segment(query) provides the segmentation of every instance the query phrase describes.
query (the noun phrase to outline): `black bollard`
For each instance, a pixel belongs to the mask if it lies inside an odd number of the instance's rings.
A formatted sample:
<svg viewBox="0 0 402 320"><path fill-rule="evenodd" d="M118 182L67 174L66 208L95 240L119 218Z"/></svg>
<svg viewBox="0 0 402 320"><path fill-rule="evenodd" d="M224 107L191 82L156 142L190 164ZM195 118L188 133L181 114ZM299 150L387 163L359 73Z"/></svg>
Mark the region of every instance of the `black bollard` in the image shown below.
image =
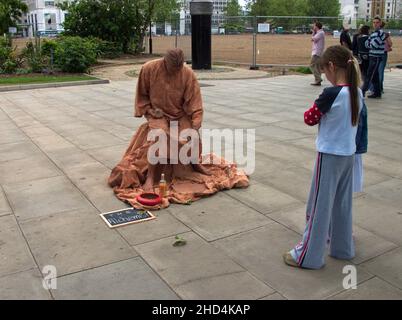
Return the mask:
<svg viewBox="0 0 402 320"><path fill-rule="evenodd" d="M211 17L213 9L213 5L212 0L192 0L190 3L192 42L192 68L196 70L203 69L211 70Z"/></svg>

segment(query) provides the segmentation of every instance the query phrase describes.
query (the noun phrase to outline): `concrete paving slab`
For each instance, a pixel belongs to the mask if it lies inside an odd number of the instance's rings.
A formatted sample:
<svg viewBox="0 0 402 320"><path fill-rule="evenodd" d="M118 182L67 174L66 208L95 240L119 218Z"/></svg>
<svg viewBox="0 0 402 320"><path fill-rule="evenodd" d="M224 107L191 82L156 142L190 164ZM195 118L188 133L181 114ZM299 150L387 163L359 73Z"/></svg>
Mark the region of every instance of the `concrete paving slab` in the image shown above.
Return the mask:
<svg viewBox="0 0 402 320"><path fill-rule="evenodd" d="M386 282L376 277L375 277L362 283L355 289L350 289L341 293L330 298L332 300L402 300L402 291Z"/></svg>
<svg viewBox="0 0 402 320"><path fill-rule="evenodd" d="M35 263L24 238L13 215L9 215L0 217L0 277L14 273L25 271L36 267Z"/></svg>
<svg viewBox="0 0 402 320"><path fill-rule="evenodd" d="M37 269L32 269L27 271L16 273L6 276L0 277L0 300L50 300L51 298L49 291L44 289L42 285L42 277L40 273Z"/></svg>
<svg viewBox="0 0 402 320"><path fill-rule="evenodd" d="M66 177L59 177L55 177L13 184L3 186L4 190L18 220L24 220L32 218L40 217L62 212L69 211L76 209L91 209L92 207L88 201Z"/></svg>
<svg viewBox="0 0 402 320"><path fill-rule="evenodd" d="M84 271L66 276L57 279L58 290L51 290L56 300L133 300L137 299L150 300L175 300L179 298L140 257L135 258L89 270Z"/></svg>
<svg viewBox="0 0 402 320"><path fill-rule="evenodd" d="M37 125L28 126L21 128L21 129L28 137L33 138L37 137L50 135L55 134L55 132L49 128L41 124Z"/></svg>
<svg viewBox="0 0 402 320"><path fill-rule="evenodd" d="M40 136L32 138L32 139L37 146L42 149L45 153L56 150L70 148L75 147L74 145L59 135L55 133L55 134L43 136Z"/></svg>
<svg viewBox="0 0 402 320"><path fill-rule="evenodd" d="M260 298L274 292L271 288L256 279L249 274L241 267L230 259L219 250L210 245L193 233L189 232L181 235L187 242L186 246L176 247L172 245L175 241L174 237L167 238L140 245L135 247L136 249L144 259L175 291L181 298L188 299L220 299L224 297L226 299L255 299Z"/></svg>
<svg viewBox="0 0 402 320"><path fill-rule="evenodd" d="M12 213L12 211L10 207L7 199L2 188L0 186L0 216L2 215L6 215Z"/></svg>
<svg viewBox="0 0 402 320"><path fill-rule="evenodd" d="M92 164L95 165L100 163L85 152L76 147L66 147L66 148L50 150L46 151L47 156L54 162L56 166L62 170L62 171L67 172L72 169L80 166L84 166Z"/></svg>
<svg viewBox="0 0 402 320"><path fill-rule="evenodd" d="M390 159L385 158L385 157L373 154L367 153L364 157L364 163L365 167L383 174L393 177L397 178L402 179L402 166L400 165L400 161L397 161Z"/></svg>
<svg viewBox="0 0 402 320"><path fill-rule="evenodd" d="M11 129L11 128L7 130L5 128L0 135L0 145L5 144L20 142L24 141L28 141L28 138L21 130L17 129Z"/></svg>
<svg viewBox="0 0 402 320"><path fill-rule="evenodd" d="M162 210L164 211L152 212L156 217L156 219L137 224L133 224L122 227L116 229L122 236L130 245L137 245L148 242L157 240L168 237L174 236L191 230L178 220L171 215L167 210Z"/></svg>
<svg viewBox="0 0 402 320"><path fill-rule="evenodd" d="M106 212L120 209L125 207L124 203L115 197L112 188L109 187L107 183L111 170L98 162L92 162L88 163L84 163L80 166L77 166L64 169L67 176L75 185L99 211Z"/></svg>
<svg viewBox="0 0 402 320"><path fill-rule="evenodd" d="M66 139L81 149L84 150L95 148L105 147L117 145L123 143L123 140L111 134L101 130L96 130L98 131L93 131L89 132L84 135L77 134L77 135L66 136Z"/></svg>
<svg viewBox="0 0 402 320"><path fill-rule="evenodd" d="M326 265L323 269L317 270L307 270L290 267L284 264L282 254L290 249L300 241L300 236L294 232L277 223L273 223L258 229L216 241L213 244L227 254L235 261L245 268L260 280L269 285L277 291L287 299L323 299L343 290L342 282L344 277L342 271L344 266L350 264L350 262L337 260L327 257ZM372 277L368 273L358 268L358 283Z"/></svg>
<svg viewBox="0 0 402 320"><path fill-rule="evenodd" d="M301 138L303 138L309 135L310 134L302 133L290 129L286 129L276 126L274 122L268 126L264 126L256 128L256 134L257 136L261 136L263 138L267 138L271 139L275 141L283 141Z"/></svg>
<svg viewBox="0 0 402 320"><path fill-rule="evenodd" d="M219 193L207 199L202 199L187 206L180 205L172 206L169 210L174 216L208 241L216 240L233 234L249 230L271 223L271 220L267 218L262 214L237 201L223 193Z"/></svg>
<svg viewBox="0 0 402 320"><path fill-rule="evenodd" d="M287 299L282 296L282 295L278 293L273 293L275 294L272 294L258 300L285 300Z"/></svg>
<svg viewBox="0 0 402 320"><path fill-rule="evenodd" d="M316 152L312 152L303 148L299 147L294 147L290 145L285 145L278 143L267 143L264 141L256 142L255 147L258 152L263 154L273 159L278 160L282 162L287 162L304 168L312 171L316 157Z"/></svg>
<svg viewBox="0 0 402 320"><path fill-rule="evenodd" d="M365 192L374 198L383 201L391 203L395 206L402 208L402 179L390 179L383 182L370 186L365 189Z"/></svg>
<svg viewBox="0 0 402 320"><path fill-rule="evenodd" d="M42 154L39 154L34 156L10 161L6 161L0 162L0 184L11 184L25 182L40 179L53 177L62 175L58 169L47 157Z"/></svg>
<svg viewBox="0 0 402 320"><path fill-rule="evenodd" d="M402 290L402 267L401 269L402 261L402 249L400 247L396 249L380 256L365 263L360 266L367 271L390 283L394 286Z"/></svg>
<svg viewBox="0 0 402 320"><path fill-rule="evenodd" d="M54 265L57 269L57 275L60 276L128 259L137 255L135 251L123 240L117 232L109 229L102 219L98 216L98 212L94 209L72 211L29 220L21 223L21 227L25 235L32 252L41 270L45 265Z"/></svg>
<svg viewBox="0 0 402 320"><path fill-rule="evenodd" d="M354 219L357 224L363 228L391 242L402 245L402 239L400 226L402 225L402 211L400 207L389 202L379 200L370 195L364 195L354 200Z"/></svg>
<svg viewBox="0 0 402 320"><path fill-rule="evenodd" d="M43 154L39 148L37 148L35 144L29 141L20 142L0 145L0 152L1 156L0 158L0 162L18 160L26 158L32 158L37 157L43 155Z"/></svg>
<svg viewBox="0 0 402 320"><path fill-rule="evenodd" d="M87 151L91 156L104 165L110 169L114 168L122 158L127 148L127 144L125 143L126 144L122 144L110 147L95 149L91 149Z"/></svg>
<svg viewBox="0 0 402 320"><path fill-rule="evenodd" d="M246 205L264 214L269 214L283 208L289 207L300 206L302 202L286 194L281 192L276 189L264 184L256 182L248 187L247 189L234 189L224 192L228 195Z"/></svg>
<svg viewBox="0 0 402 320"><path fill-rule="evenodd" d="M307 201L309 191L312 177L312 172L313 168L309 169L306 169L302 167L288 166L282 170L280 169L274 172L266 173L262 176L255 177L259 182L270 186L298 200L303 202ZM290 180L293 183L289 183Z"/></svg>

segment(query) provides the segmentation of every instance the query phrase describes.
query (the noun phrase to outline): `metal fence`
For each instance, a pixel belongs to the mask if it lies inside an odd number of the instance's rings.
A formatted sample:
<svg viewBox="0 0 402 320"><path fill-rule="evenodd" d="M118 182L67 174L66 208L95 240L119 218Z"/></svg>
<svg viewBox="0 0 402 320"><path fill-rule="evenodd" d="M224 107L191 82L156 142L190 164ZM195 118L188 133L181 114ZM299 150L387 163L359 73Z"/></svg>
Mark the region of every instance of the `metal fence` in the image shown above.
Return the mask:
<svg viewBox="0 0 402 320"><path fill-rule="evenodd" d="M308 64L311 56L311 31L314 21L320 21L323 25L323 29L326 33L326 46L339 44L340 31L346 19L340 17L269 16L242 16L238 17L212 17L212 55L213 63L228 63L252 66L303 66ZM191 60L191 19L184 19L153 23L152 34L148 33L144 42L145 52L150 53L150 37L152 44L152 54L164 54L168 48L178 47L183 49L187 60ZM351 28L351 35L356 32L359 24L372 24L363 20L349 21ZM402 30L390 30L394 36L402 35Z"/></svg>

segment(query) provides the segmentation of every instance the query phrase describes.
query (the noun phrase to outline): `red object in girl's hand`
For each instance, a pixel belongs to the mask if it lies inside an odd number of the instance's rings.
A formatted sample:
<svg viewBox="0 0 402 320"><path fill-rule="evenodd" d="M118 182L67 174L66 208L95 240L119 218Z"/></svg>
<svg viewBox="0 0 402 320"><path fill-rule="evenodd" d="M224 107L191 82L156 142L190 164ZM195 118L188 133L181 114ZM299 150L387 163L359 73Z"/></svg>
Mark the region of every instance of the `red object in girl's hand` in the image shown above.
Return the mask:
<svg viewBox="0 0 402 320"><path fill-rule="evenodd" d="M137 200L140 204L148 206L154 206L160 204L162 201L161 197L157 194L153 193L142 193L136 197Z"/></svg>

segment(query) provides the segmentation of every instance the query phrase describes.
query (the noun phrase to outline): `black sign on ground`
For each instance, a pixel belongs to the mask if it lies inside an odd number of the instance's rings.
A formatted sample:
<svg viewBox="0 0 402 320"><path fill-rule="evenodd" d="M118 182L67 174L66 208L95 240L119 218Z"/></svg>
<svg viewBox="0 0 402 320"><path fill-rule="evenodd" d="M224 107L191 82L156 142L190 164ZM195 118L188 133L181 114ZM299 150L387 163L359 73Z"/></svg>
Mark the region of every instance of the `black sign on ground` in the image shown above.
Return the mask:
<svg viewBox="0 0 402 320"><path fill-rule="evenodd" d="M150 220L155 219L155 217L151 212L139 209L133 208L127 208L123 209L110 212L99 214L102 218L109 227L110 228L114 228L130 224L137 223Z"/></svg>

